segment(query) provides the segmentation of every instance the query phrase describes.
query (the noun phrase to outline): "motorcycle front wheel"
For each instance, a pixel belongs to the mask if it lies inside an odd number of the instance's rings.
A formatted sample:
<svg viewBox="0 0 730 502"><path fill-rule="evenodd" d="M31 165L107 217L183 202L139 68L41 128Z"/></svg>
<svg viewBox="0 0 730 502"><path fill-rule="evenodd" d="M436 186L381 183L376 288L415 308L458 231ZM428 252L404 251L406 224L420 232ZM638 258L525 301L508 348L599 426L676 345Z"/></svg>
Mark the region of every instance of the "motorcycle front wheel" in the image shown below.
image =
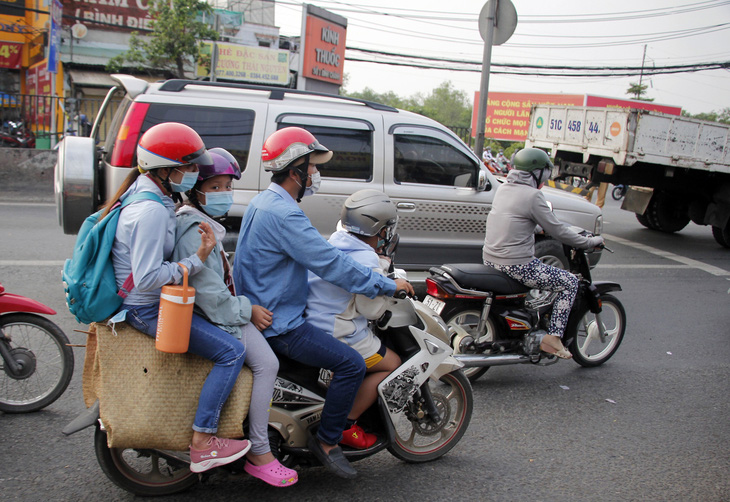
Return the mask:
<svg viewBox="0 0 730 502"><path fill-rule="evenodd" d="M576 326L575 332L570 334L572 340L568 347L575 361L583 367L594 367L603 364L613 356L621 343L626 329L626 316L624 308L620 301L612 295L604 294L600 296L602 303L601 320L605 328L606 334L605 342L601 342L598 328L597 317L585 306L580 315L580 319Z"/></svg>
<svg viewBox="0 0 730 502"><path fill-rule="evenodd" d="M70 383L74 368L74 356L67 337L57 325L45 318L37 315L16 313L0 316L0 329L9 342L0 341L5 344L16 364L20 366L20 371L17 375L12 373L6 361L0 359L2 366L0 370L0 411L7 413L20 413L37 411L49 405L61 396Z"/></svg>
<svg viewBox="0 0 730 502"><path fill-rule="evenodd" d="M158 496L174 494L187 490L199 481L198 475L190 471L189 465L182 461L170 460L155 450L142 450L115 448L109 448L107 444L107 434L97 426L94 439L95 445L95 451L99 465L106 476L115 484L121 488L135 495L142 496Z"/></svg>
<svg viewBox="0 0 730 502"><path fill-rule="evenodd" d="M438 382L429 379L428 384L435 404L440 416L438 422L427 419L419 419L406 409L400 413L398 418L393 424L395 432L395 441L387 448L395 457L410 463L421 463L431 461L441 457L456 445L467 430L473 410L473 398L471 384L460 369L441 377Z"/></svg>
<svg viewBox="0 0 730 502"><path fill-rule="evenodd" d="M447 305L442 314L442 318L448 326L459 325L473 337L475 343L480 343L494 341L496 329L493 319L489 316L486 326L486 331L482 336L478 336L477 329L482 312L482 306L481 302L456 302ZM486 373L489 367L466 367L461 369L470 381L474 382ZM452 348L455 354L475 354L476 352L458 346L458 343L452 343Z"/></svg>

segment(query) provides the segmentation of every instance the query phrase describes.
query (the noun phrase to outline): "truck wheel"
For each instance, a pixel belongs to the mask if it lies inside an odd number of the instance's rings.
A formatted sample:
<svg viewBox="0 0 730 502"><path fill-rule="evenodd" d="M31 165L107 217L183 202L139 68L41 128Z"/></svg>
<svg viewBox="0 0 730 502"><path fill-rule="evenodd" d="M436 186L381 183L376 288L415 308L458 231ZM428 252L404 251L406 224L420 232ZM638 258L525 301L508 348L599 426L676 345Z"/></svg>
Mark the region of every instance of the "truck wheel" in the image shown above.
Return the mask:
<svg viewBox="0 0 730 502"><path fill-rule="evenodd" d="M730 222L729 221L724 230L723 228L713 226L712 229L713 236L717 243L726 248L730 248Z"/></svg>
<svg viewBox="0 0 730 502"><path fill-rule="evenodd" d="M652 199L647 210L650 224L654 225L656 230L667 233L672 233L684 229L690 221L687 204L678 202L667 197L660 196Z"/></svg>
<svg viewBox="0 0 730 502"><path fill-rule="evenodd" d="M652 224L651 224L647 215L645 214L638 214L637 212L636 217L637 221L643 226L649 229L656 230Z"/></svg>

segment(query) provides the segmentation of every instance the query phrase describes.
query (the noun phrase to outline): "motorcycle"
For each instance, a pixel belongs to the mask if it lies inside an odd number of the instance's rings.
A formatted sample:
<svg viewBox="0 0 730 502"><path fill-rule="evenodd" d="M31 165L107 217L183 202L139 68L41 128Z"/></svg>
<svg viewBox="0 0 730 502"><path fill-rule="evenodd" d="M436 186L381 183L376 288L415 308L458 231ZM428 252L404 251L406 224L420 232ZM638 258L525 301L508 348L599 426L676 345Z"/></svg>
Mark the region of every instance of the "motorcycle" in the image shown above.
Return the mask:
<svg viewBox="0 0 730 502"><path fill-rule="evenodd" d="M65 334L56 324L38 314L55 315L55 311L41 303L26 297L6 292L0 283L0 354L2 358L2 366L0 370L0 411L7 413L33 412L44 408L59 398L69 385L73 374L74 364L73 351Z"/></svg>
<svg viewBox="0 0 730 502"><path fill-rule="evenodd" d="M0 129L0 147L25 148L35 148L36 140L34 133L27 127L23 121L5 121Z"/></svg>
<svg viewBox="0 0 730 502"><path fill-rule="evenodd" d="M423 299L454 331L451 343L456 359L465 364L464 372L473 383L492 366L526 363L546 365L557 362L558 357L540 351L540 340L536 332L547 328L556 293L532 290L492 267L474 263L468 264L448 264L430 268L430 277L426 278L427 296ZM562 341L577 363L585 367L599 366L611 358L619 347L626 329L626 316L623 304L610 292L621 291L621 286L613 282L593 281L585 251L564 245L563 249L568 259L570 271L578 277L580 284Z"/></svg>
<svg viewBox="0 0 730 502"><path fill-rule="evenodd" d="M627 189L628 189L626 185L617 185L613 188L612 193L612 198L617 201L621 199L626 195Z"/></svg>
<svg viewBox="0 0 730 502"><path fill-rule="evenodd" d="M397 458L410 463L427 462L441 457L456 445L467 429L473 409L472 389L458 362L453 357L449 342L448 327L432 310L412 298L399 298L375 324L374 329L387 345L398 353L404 363L378 385L378 401L358 419L358 424L379 438L369 449L359 450L343 446L344 455L351 461L363 459L386 449ZM318 459L307 449L307 440L316 428L320 420L330 373L280 356L280 369L276 381L270 412L269 435L272 452L284 466L319 466ZM146 449L142 450L109 448L103 423L99 419L99 400L67 426L62 432L68 435L90 426L96 426L94 441L97 460L106 476L118 486L134 494L144 496L173 494L188 489L201 478L189 471L189 452ZM245 458L218 468L237 473L242 472Z"/></svg>

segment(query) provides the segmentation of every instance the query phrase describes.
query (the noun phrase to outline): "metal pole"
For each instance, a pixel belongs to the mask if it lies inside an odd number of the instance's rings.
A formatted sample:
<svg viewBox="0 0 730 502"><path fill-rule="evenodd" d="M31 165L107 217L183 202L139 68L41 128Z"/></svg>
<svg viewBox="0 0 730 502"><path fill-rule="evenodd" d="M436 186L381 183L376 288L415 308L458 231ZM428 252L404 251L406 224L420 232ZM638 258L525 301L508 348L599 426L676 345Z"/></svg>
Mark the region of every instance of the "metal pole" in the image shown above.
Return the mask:
<svg viewBox="0 0 730 502"><path fill-rule="evenodd" d="M640 73L639 87L637 93L637 99L641 97L641 88L643 76L643 70L645 62L645 61L647 46L645 43L643 52L642 63Z"/></svg>
<svg viewBox="0 0 730 502"><path fill-rule="evenodd" d="M491 62L491 56L495 22L497 7L497 0L489 0L488 18L486 38L484 45L483 56L483 65L481 77L480 94L477 122L477 128L475 140L476 142L474 150L477 156L481 159L484 143L486 114L487 116L489 77Z"/></svg>
<svg viewBox="0 0 730 502"><path fill-rule="evenodd" d="M216 79L216 71L218 59L217 42L212 40L211 68L210 73L210 81L215 83ZM216 12L214 22L214 27L215 31L219 33L219 17Z"/></svg>

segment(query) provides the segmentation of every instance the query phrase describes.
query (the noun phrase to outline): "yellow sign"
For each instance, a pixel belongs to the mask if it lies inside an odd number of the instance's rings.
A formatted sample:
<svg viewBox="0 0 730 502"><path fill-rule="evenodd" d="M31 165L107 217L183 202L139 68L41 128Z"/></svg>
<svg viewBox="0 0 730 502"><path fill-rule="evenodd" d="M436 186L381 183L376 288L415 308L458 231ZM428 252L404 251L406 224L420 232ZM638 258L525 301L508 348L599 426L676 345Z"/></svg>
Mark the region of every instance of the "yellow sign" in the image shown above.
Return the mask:
<svg viewBox="0 0 730 502"><path fill-rule="evenodd" d="M235 80L249 82L283 85L289 84L289 52L285 50L273 49L216 42L218 55L215 70L216 79ZM210 65L212 61L211 55L213 46L212 42L202 42L201 47L201 53L205 61L204 65L197 64L197 76L210 76Z"/></svg>

